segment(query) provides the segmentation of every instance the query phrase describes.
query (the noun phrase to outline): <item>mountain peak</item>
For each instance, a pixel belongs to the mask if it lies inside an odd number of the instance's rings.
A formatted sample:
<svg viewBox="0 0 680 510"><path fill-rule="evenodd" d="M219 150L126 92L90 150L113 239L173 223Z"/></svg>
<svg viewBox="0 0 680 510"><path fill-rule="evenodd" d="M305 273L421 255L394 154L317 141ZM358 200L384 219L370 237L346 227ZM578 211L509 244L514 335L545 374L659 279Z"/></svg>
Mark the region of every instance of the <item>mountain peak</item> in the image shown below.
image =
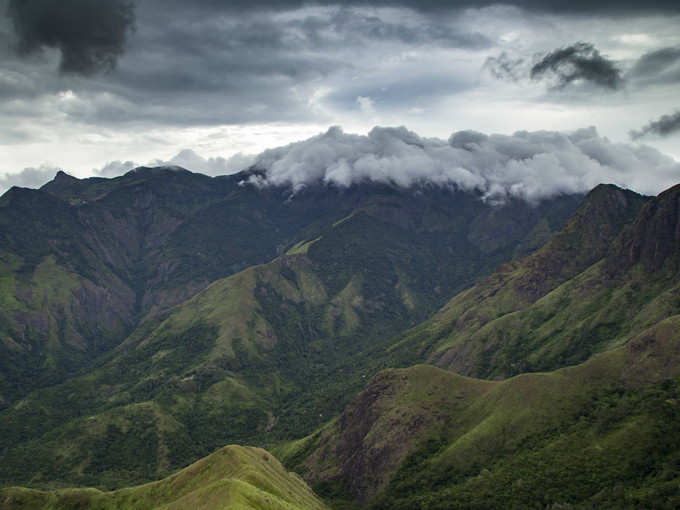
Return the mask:
<svg viewBox="0 0 680 510"><path fill-rule="evenodd" d="M68 174L62 170L59 170L56 174L54 179L53 180L58 182L59 181L70 181L79 180L69 174Z"/></svg>
<svg viewBox="0 0 680 510"><path fill-rule="evenodd" d="M53 179L42 186L40 189L57 196L78 186L81 181L77 178L68 174L62 170L59 170Z"/></svg>
<svg viewBox="0 0 680 510"><path fill-rule="evenodd" d="M620 247L629 266L640 262L648 271L658 271L664 268L677 269L680 262L678 255L680 248L680 185L676 185L663 192L646 204L632 228L632 233Z"/></svg>
<svg viewBox="0 0 680 510"><path fill-rule="evenodd" d="M534 298L541 296L557 282L565 281L582 271L603 257L607 255L613 243L623 228L632 223L648 198L632 191L623 189L611 184L600 184L588 193L563 230L557 234L530 260L535 270L530 280ZM552 279L545 276L551 275Z"/></svg>

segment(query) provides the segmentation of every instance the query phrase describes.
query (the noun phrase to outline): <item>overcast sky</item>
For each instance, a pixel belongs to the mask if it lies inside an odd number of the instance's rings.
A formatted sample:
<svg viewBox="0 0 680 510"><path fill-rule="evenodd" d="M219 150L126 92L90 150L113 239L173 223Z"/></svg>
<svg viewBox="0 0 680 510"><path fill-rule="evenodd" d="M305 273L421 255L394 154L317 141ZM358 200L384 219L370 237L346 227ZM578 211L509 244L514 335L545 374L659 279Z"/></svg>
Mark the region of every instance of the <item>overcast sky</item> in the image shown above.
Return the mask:
<svg viewBox="0 0 680 510"><path fill-rule="evenodd" d="M517 0L500 3L489 1L306 2L291 0L232 2L213 0L0 0L0 191L12 185L38 186L53 176L57 167L77 176L116 175L143 163L170 162L210 174L233 172L252 163L260 152L324 133L313 140L341 140L344 132L367 135L374 126L402 126L438 146L456 132L507 135L481 145L498 155L496 143L516 139L515 131L566 133L590 133L593 144L636 156L622 164L631 179L619 182L649 193L673 181L678 166L654 149L680 161L680 2ZM287 159L272 160L272 151L256 159L280 167ZM661 162L658 174L636 166L652 161ZM382 147L369 136L359 139L361 147ZM593 125L597 131L576 131ZM543 139L533 132L531 140Z"/></svg>

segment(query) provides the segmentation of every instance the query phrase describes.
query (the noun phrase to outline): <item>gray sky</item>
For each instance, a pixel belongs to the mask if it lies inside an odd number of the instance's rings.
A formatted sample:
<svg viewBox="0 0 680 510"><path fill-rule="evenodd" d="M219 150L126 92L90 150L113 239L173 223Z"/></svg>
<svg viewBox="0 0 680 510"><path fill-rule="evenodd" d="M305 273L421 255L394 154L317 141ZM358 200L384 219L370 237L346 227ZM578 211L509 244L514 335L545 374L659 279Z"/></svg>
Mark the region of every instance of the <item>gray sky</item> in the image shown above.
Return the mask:
<svg viewBox="0 0 680 510"><path fill-rule="evenodd" d="M446 141L455 131L508 135L490 140L516 140L515 131L572 133L595 125L595 144L638 155L622 164L630 178L619 182L647 193L668 184L677 168L653 149L680 160L680 2L512 1L501 4L490 1L309 2L278 0L245 2L158 0L0 0L0 190L13 184L35 186L61 168L76 176L115 175L141 163L170 162L210 174L232 172L254 161L253 154L327 132L330 125L342 126L343 132L367 135L374 126L404 126L418 136ZM663 161L658 174L632 165L649 160ZM486 149L498 154L495 142ZM592 174L605 179L610 174Z"/></svg>

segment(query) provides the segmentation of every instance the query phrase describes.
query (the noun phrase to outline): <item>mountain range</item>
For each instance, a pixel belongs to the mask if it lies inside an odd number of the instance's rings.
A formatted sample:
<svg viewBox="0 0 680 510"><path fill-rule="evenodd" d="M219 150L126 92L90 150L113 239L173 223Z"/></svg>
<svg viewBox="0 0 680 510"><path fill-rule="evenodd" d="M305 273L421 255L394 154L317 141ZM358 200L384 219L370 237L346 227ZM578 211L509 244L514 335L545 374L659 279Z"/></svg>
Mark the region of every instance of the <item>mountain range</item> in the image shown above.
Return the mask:
<svg viewBox="0 0 680 510"><path fill-rule="evenodd" d="M652 198L605 184L585 194L558 195L532 203L511 197L499 202L452 186L423 183L408 187L368 181L344 186L320 182L300 188L258 184L259 169L214 179L176 167L140 168L113 179L76 179L62 172L39 190L11 188L0 200L0 483L7 488L0 491L2 507L71 508L153 508L149 490L164 493L156 504L180 508L192 497L207 509L211 497L251 500L292 495L277 507L389 508L674 508L680 503L679 358L680 185ZM325 502L319 501L288 469L299 473ZM229 444L263 446L273 453L236 446L219 450ZM214 475L195 468L197 462L216 467Z"/></svg>

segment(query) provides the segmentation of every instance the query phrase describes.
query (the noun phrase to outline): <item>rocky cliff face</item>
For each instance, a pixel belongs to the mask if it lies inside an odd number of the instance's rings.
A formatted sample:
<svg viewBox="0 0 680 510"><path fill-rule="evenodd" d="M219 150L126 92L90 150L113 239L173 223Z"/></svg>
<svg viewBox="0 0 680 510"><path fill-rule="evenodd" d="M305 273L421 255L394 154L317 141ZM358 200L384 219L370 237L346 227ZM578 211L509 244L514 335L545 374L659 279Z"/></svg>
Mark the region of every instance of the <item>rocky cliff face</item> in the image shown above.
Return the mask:
<svg viewBox="0 0 680 510"><path fill-rule="evenodd" d="M630 234L622 238L617 248L617 256L613 258L610 267L624 270L640 262L648 272L659 272L674 273L680 269L678 254L680 250L680 184L660 194L656 199L648 203L630 229Z"/></svg>

